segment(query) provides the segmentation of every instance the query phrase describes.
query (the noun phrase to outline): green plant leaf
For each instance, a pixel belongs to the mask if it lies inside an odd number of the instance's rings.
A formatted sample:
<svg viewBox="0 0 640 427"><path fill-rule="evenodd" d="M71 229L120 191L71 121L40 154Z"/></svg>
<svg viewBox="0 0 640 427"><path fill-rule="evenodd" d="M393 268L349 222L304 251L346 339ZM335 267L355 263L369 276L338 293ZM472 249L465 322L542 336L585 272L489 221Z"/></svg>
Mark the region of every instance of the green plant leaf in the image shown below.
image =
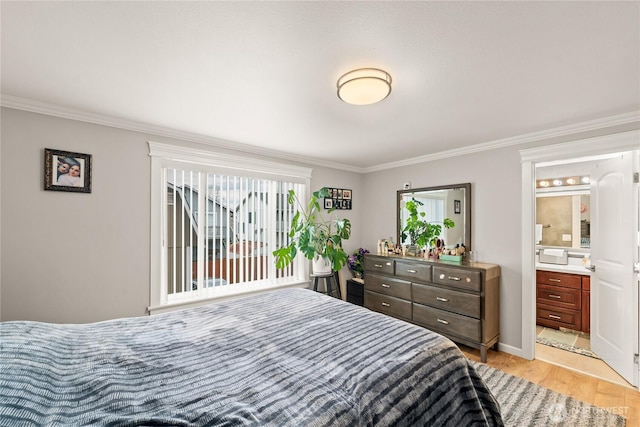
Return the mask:
<svg viewBox="0 0 640 427"><path fill-rule="evenodd" d="M297 250L294 244L290 244L289 246L285 246L273 251L273 255L275 256L276 260L276 268L281 269L287 267L293 260L297 254Z"/></svg>
<svg viewBox="0 0 640 427"><path fill-rule="evenodd" d="M334 219L326 222L322 217L322 211L319 200L330 196L328 188L324 187L313 193L306 205L306 211L301 211L302 207L293 190L288 191L288 203L292 205L297 203L298 209L292 220L289 235L291 242L289 246L277 250L273 252L276 259L276 268L283 268L290 264L298 252L302 253L307 259L312 260L316 255L331 260L333 270L338 270L347 264L348 256L342 247L342 240L347 240L351 233L351 222L347 219Z"/></svg>
<svg viewBox="0 0 640 427"><path fill-rule="evenodd" d="M288 204L289 204L293 205L295 201L296 198L294 190L289 190L288 193L288 198L287 196Z"/></svg>

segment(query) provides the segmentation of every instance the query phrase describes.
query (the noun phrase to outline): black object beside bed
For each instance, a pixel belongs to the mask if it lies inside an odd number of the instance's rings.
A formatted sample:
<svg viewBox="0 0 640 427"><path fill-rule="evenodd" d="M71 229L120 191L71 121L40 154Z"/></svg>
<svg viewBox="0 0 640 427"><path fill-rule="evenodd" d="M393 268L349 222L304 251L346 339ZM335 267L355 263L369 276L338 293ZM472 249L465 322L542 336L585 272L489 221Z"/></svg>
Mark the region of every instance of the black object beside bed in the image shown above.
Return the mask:
<svg viewBox="0 0 640 427"><path fill-rule="evenodd" d="M65 325L26 321L0 322L0 425L43 425L300 426L438 426L503 425L496 401L464 355L450 340L426 329L305 289L285 289L153 316L119 319L89 324Z"/></svg>

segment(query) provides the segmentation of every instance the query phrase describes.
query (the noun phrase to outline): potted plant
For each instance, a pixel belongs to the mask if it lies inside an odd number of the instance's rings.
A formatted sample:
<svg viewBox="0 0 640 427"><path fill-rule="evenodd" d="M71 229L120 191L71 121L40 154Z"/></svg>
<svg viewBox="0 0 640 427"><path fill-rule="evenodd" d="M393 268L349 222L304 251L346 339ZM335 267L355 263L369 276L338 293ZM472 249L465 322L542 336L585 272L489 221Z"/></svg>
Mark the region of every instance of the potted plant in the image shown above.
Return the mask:
<svg viewBox="0 0 640 427"><path fill-rule="evenodd" d="M314 273L326 273L339 270L346 265L348 256L342 247L342 241L349 239L351 232L351 225L349 219L341 219L337 218L326 220L321 215L322 210L319 201L330 196L328 188L323 188L313 193L305 210L293 190L289 190L287 200L290 205L298 204L298 209L292 220L289 233L290 241L289 246L284 246L272 252L276 259L276 267L280 269L288 266L300 251L307 259L314 261ZM323 271L318 271L318 267L323 264L327 268ZM327 211L328 215L336 209L332 208Z"/></svg>
<svg viewBox="0 0 640 427"><path fill-rule="evenodd" d="M352 253L354 254L349 255L348 260L348 268L352 273L354 277L358 278L362 278L364 274L364 255L370 252L368 250L363 248L359 248Z"/></svg>
<svg viewBox="0 0 640 427"><path fill-rule="evenodd" d="M413 198L406 202L405 206L408 212L408 216L406 220L405 225L401 232L401 241L404 243L409 237L410 245L416 245L412 250L407 251L414 254L418 252L419 248L434 247L437 239L442 231L442 225L446 228L451 228L456 225L450 218L444 218L443 224L438 224L430 223L425 220L426 212L419 212L418 208L424 204L420 201Z"/></svg>

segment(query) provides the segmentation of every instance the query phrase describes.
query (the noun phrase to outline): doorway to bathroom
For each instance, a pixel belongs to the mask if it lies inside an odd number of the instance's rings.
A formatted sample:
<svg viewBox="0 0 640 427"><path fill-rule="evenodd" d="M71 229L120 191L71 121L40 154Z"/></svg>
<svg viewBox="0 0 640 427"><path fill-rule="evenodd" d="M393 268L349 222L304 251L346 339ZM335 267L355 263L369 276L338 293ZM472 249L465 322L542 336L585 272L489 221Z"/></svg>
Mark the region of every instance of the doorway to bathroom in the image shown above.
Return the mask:
<svg viewBox="0 0 640 427"><path fill-rule="evenodd" d="M523 158L523 288L523 358L539 358L612 381L638 386L638 275L632 270L638 261L639 193L636 174L639 169L637 143L640 133L634 131L553 146L553 150L542 148L520 151ZM538 218L536 209L540 180L547 180L553 185L567 188L554 190L557 194L566 191L569 200L565 201L572 209L567 222L559 218L548 220ZM545 332L541 327L560 333L563 329L589 337L589 350L602 359L541 343L537 337ZM591 179L589 185L590 207L581 206L585 200L576 180L588 175ZM589 173L573 170L580 166L588 167ZM577 159L575 153L582 153Z"/></svg>

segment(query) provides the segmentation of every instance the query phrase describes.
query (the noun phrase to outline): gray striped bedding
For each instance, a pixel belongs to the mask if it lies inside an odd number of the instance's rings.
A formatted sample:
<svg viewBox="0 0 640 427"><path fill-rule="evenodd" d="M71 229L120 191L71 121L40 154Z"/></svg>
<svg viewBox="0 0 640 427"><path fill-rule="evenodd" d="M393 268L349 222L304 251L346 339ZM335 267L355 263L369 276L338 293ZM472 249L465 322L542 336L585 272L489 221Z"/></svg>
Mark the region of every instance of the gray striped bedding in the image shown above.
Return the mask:
<svg viewBox="0 0 640 427"><path fill-rule="evenodd" d="M446 338L421 328L306 289L286 289L154 316L119 319L90 324L64 325L24 321L0 323L0 425L76 426L85 425L136 426L442 426L503 425L497 403L475 370L455 345Z"/></svg>

